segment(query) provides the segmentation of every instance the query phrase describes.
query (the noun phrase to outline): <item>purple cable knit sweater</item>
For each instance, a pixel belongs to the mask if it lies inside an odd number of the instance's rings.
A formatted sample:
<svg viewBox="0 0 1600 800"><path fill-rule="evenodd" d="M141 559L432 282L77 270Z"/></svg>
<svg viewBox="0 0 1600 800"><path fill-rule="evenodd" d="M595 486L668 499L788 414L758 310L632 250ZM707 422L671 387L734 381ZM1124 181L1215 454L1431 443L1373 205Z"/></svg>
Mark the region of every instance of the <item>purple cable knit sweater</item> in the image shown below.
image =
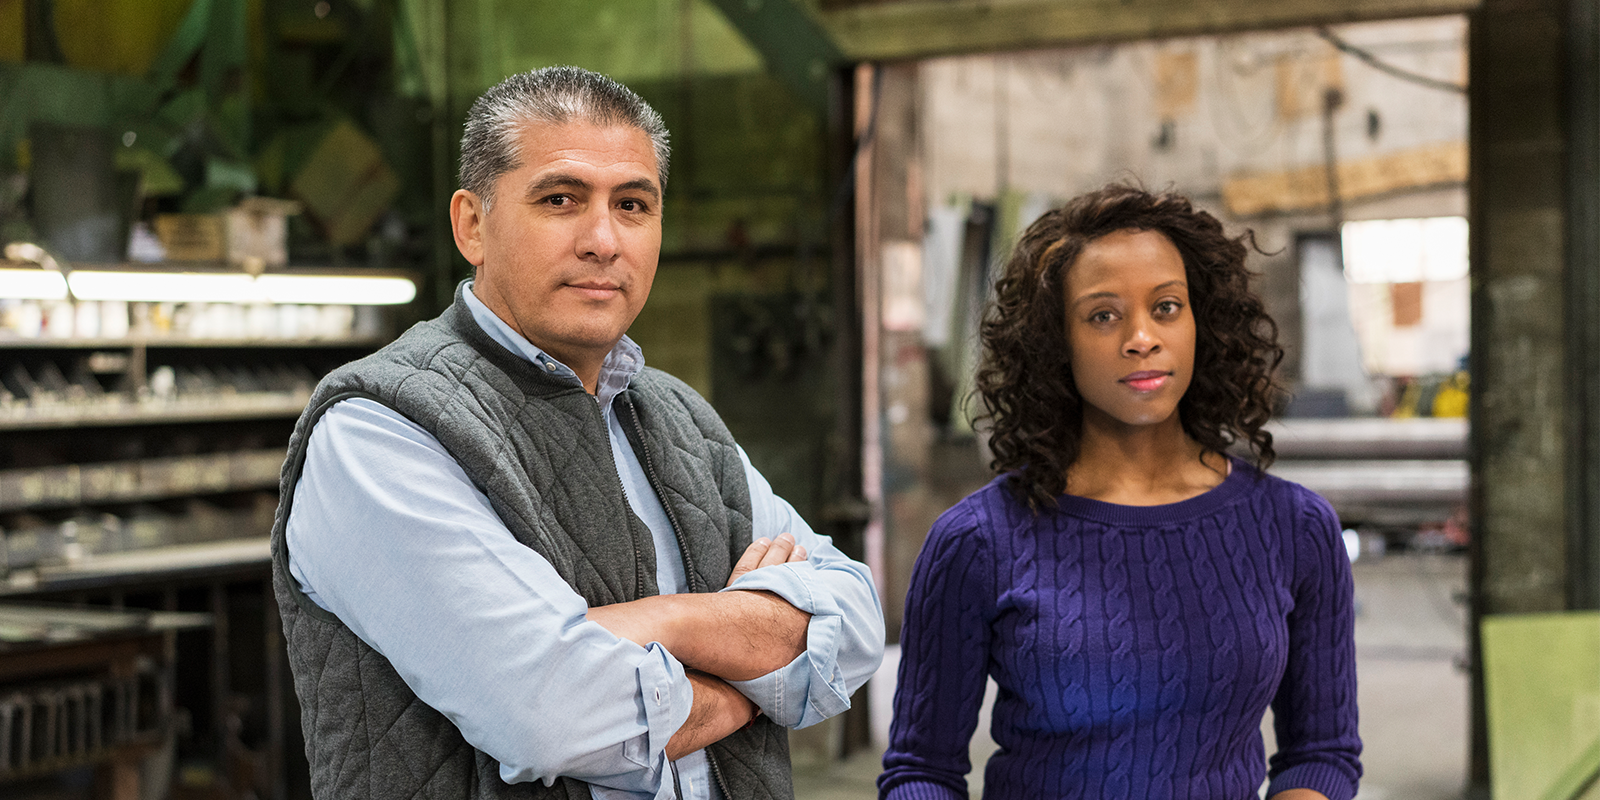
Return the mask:
<svg viewBox="0 0 1600 800"><path fill-rule="evenodd" d="M1327 502L1310 491L1234 461L1231 475L1215 488L1188 501L1136 508L1063 495L1058 512L1032 516L1000 477L940 516L916 563L908 596L891 736L879 796L900 800L966 798L969 744L988 675L1000 686L991 731L1000 748L987 764L986 798L1106 798L1237 800L1255 798L1268 766L1258 726L1270 702L1279 749L1272 758L1269 794L1297 787L1317 790L1333 800L1353 798L1360 773L1351 577L1337 518Z"/></svg>

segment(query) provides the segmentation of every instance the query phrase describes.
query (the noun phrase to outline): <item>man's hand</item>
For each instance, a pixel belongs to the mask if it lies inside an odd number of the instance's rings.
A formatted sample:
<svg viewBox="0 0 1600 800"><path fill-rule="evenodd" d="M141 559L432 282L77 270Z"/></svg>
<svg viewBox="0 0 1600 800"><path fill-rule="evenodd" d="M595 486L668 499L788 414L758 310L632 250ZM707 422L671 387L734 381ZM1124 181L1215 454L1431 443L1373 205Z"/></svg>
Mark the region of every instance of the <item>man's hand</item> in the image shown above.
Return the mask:
<svg viewBox="0 0 1600 800"><path fill-rule="evenodd" d="M665 752L669 760L675 760L718 741L748 724L759 713L756 706L726 682L716 677L691 670L686 674L692 685L693 701L689 717L668 742Z"/></svg>
<svg viewBox="0 0 1600 800"><path fill-rule="evenodd" d="M730 586L744 575L757 569L781 564L805 561L808 557L806 549L802 546L797 545L790 534L782 533L774 542L763 537L754 541L746 550L734 567L726 585Z"/></svg>
<svg viewBox="0 0 1600 800"><path fill-rule="evenodd" d="M589 609L587 618L619 636L644 646L657 641L686 666L732 681L754 679L788 665L804 651L810 615L796 608L774 593L763 591L734 591L711 594L684 594L664 595ZM784 532L774 540L760 539L750 545L735 566L729 585L743 575L760 568L806 560L806 549L795 545L793 537Z"/></svg>

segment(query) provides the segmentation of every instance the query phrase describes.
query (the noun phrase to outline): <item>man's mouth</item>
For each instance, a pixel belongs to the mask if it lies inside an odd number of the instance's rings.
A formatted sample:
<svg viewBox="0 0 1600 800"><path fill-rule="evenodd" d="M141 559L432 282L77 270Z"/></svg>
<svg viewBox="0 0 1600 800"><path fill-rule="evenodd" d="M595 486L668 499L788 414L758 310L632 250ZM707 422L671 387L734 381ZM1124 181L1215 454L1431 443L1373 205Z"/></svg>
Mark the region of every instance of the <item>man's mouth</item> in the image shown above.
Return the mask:
<svg viewBox="0 0 1600 800"><path fill-rule="evenodd" d="M565 284L570 288L576 289L588 297L595 299L607 299L620 292L620 285L615 282L596 279L569 282Z"/></svg>
<svg viewBox="0 0 1600 800"><path fill-rule="evenodd" d="M1154 391L1162 387L1171 376L1172 372L1164 371L1139 371L1128 375L1119 380L1137 391L1144 392Z"/></svg>

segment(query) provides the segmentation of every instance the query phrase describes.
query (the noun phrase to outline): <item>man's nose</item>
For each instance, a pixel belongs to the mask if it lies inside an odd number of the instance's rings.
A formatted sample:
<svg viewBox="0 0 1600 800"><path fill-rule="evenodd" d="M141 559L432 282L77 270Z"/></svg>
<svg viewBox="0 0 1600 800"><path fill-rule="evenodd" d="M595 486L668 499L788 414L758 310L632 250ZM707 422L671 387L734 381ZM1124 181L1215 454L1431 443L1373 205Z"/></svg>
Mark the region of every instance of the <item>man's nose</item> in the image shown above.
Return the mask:
<svg viewBox="0 0 1600 800"><path fill-rule="evenodd" d="M575 244L580 258L608 263L618 256L619 248L614 221L607 207L597 206L584 215L579 235Z"/></svg>

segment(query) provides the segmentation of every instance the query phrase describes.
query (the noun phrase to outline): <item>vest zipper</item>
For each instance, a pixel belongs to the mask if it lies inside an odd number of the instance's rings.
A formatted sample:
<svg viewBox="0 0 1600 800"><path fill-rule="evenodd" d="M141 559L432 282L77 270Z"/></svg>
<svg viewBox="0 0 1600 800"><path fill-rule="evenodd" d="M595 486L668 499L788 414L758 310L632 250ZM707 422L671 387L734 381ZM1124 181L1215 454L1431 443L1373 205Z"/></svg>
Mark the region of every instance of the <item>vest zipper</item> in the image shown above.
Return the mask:
<svg viewBox="0 0 1600 800"><path fill-rule="evenodd" d="M635 581L635 599L643 598L646 594L644 574L640 566L643 560L642 552L637 536L629 536L634 555ZM596 410L599 417L602 428L607 429L603 410L600 406L598 397L594 397ZM623 484L620 472L614 467L613 472L618 478L618 488L622 491L622 495L625 499L627 494L626 488Z"/></svg>
<svg viewBox="0 0 1600 800"><path fill-rule="evenodd" d="M735 800L728 788L722 773L716 759L710 752L708 747L706 751L706 758L712 774L713 778L716 782L724 800Z"/></svg>
<svg viewBox="0 0 1600 800"><path fill-rule="evenodd" d="M631 395L624 393L630 418L637 440L637 448L652 486L661 501L677 540L690 584L690 591L694 592L703 588L703 583L694 568L688 545L684 538L678 519L662 490L662 485L653 463L645 436L644 430ZM728 786L716 759L707 747L705 754L710 771L724 800L735 800ZM673 771L678 797L682 800L681 788L676 783L677 771L674 763Z"/></svg>
<svg viewBox="0 0 1600 800"><path fill-rule="evenodd" d="M680 555L685 567L691 593L705 591L704 584L694 567L692 557L677 517L670 503L662 490L662 483L655 469L648 445L645 438L645 433L634 403L630 393L624 393L633 427L638 441L637 448L643 461L647 476L665 511L680 549Z"/></svg>

